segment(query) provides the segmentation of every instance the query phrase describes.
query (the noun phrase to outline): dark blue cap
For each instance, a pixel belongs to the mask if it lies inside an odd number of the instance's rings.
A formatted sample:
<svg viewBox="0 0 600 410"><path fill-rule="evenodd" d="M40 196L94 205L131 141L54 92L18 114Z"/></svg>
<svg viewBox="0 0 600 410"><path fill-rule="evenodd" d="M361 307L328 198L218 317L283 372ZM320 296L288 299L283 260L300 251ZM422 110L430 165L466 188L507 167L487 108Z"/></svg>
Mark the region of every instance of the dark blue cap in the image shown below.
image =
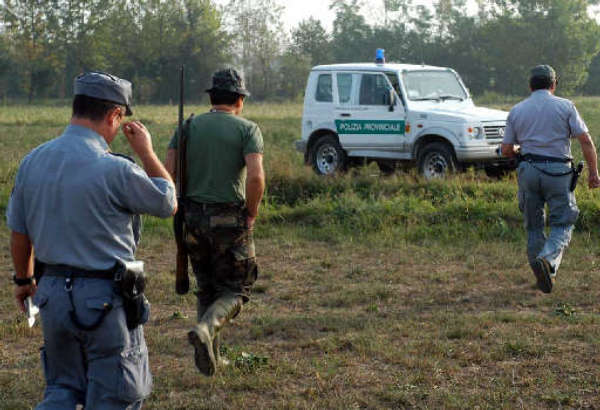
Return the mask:
<svg viewBox="0 0 600 410"><path fill-rule="evenodd" d="M132 115L131 105L132 95L132 84L128 81L104 72L87 72L76 77L74 84L74 95L82 95L107 101L113 102L126 107L126 116Z"/></svg>

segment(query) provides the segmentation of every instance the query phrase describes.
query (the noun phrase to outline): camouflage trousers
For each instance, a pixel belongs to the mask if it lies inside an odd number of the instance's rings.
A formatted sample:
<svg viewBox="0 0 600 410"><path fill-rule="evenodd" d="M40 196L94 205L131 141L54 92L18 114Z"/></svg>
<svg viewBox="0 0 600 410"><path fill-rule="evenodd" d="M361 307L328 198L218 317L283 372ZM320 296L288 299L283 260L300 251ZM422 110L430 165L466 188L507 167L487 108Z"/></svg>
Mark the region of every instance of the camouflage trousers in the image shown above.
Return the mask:
<svg viewBox="0 0 600 410"><path fill-rule="evenodd" d="M251 288L258 275L252 231L248 229L246 223L247 211L245 207L235 204L199 204L188 200L185 205L185 224L186 228L185 241L186 245L198 286L197 294L199 309L203 306L208 306L225 293L232 293L241 297L245 304L249 299Z"/></svg>

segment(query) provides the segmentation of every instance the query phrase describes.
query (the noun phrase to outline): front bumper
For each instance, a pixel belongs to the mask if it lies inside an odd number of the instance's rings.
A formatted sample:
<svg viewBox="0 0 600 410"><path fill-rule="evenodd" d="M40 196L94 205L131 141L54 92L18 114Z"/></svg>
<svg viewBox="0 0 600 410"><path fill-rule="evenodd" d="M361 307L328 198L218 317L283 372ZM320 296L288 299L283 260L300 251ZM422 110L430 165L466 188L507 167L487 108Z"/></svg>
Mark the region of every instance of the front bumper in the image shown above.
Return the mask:
<svg viewBox="0 0 600 410"><path fill-rule="evenodd" d="M295 141L295 147L297 151L304 153L306 153L307 141L305 140L299 140Z"/></svg>
<svg viewBox="0 0 600 410"><path fill-rule="evenodd" d="M465 146L455 148L456 157L458 161L463 162L487 162L498 161L503 159L498 155L497 150L500 145L492 144L494 145L487 145Z"/></svg>

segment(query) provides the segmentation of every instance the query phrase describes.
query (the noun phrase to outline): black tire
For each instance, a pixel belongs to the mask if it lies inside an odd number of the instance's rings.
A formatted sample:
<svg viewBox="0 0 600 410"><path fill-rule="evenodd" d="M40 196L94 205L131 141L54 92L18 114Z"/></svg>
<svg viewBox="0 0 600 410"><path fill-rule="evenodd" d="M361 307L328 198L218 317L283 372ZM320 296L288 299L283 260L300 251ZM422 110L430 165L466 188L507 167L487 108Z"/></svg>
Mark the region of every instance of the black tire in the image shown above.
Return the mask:
<svg viewBox="0 0 600 410"><path fill-rule="evenodd" d="M419 173L428 179L438 178L442 178L457 171L457 163L453 154L451 147L444 143L438 142L427 144L419 153L418 165Z"/></svg>
<svg viewBox="0 0 600 410"><path fill-rule="evenodd" d="M318 139L313 146L311 150L310 161L315 172L320 175L332 175L346 170L347 162L347 157L345 152L341 147L336 137L329 134Z"/></svg>

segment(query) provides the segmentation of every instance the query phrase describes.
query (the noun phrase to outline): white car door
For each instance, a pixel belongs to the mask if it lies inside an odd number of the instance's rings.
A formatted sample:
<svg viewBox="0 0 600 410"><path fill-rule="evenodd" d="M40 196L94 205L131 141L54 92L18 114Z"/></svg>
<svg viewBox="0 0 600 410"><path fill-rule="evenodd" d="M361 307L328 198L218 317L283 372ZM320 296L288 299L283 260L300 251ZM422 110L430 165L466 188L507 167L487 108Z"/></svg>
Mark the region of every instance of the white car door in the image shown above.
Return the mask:
<svg viewBox="0 0 600 410"><path fill-rule="evenodd" d="M405 123L406 117L404 107L396 94L394 104L390 104L390 91L393 87L386 75L380 72L368 73L349 73L337 72L335 87L337 100L335 109L336 127L342 146L350 151L371 149L391 151L403 151L405 143ZM390 107L394 108L390 112Z"/></svg>

